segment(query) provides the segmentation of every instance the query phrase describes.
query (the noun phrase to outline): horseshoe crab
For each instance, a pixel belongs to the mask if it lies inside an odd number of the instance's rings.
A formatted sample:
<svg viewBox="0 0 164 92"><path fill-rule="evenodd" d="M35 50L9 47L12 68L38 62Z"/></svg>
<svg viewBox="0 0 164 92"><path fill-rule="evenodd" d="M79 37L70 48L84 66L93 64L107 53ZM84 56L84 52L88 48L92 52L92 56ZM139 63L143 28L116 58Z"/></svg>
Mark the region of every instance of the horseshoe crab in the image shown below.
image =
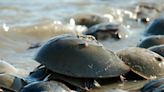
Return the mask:
<svg viewBox="0 0 164 92"><path fill-rule="evenodd" d="M160 45L158 45L147 48L148 49L154 52L159 54L160 55L164 57L164 44Z"/></svg>
<svg viewBox="0 0 164 92"><path fill-rule="evenodd" d="M23 78L29 83L31 83L37 81L42 81L45 77L51 73L50 69L49 71L45 66L41 66L41 65L37 67L31 72L29 73L31 74Z"/></svg>
<svg viewBox="0 0 164 92"><path fill-rule="evenodd" d="M122 61L124 61L126 65L127 65L132 69L130 70L137 74L146 79L152 79L159 78L164 76L164 58L161 56L147 49L135 47L129 47L117 52L117 54Z"/></svg>
<svg viewBox="0 0 164 92"><path fill-rule="evenodd" d="M158 87L159 87L164 84L164 78L160 78L160 79L150 81L149 83L145 84L143 88L142 87L141 92L153 92L151 91L156 92L160 92L158 91L152 91L158 89Z"/></svg>
<svg viewBox="0 0 164 92"><path fill-rule="evenodd" d="M71 88L73 90L81 90L78 88L84 89L82 90L86 90L82 87L86 87L84 86L87 85L88 89L91 89L96 87L100 87L100 85L93 79L80 78L72 77L65 75L54 72L52 73L48 76L47 75L47 79L46 77L44 81L48 81L53 80L64 82L66 85L67 83L67 86ZM92 84L87 84L88 79L90 82L90 83L94 83ZM84 83L86 80L86 84L84 84Z"/></svg>
<svg viewBox="0 0 164 92"><path fill-rule="evenodd" d="M57 36L46 42L35 55L34 57L34 61L35 60L43 65L49 69L54 72L72 77L83 78L91 78L89 79L98 78L107 78L119 76L122 74L126 73L129 71L129 67L128 67L118 58L116 54L115 54L111 51L108 50L96 40L93 36L87 35L77 35L65 34L63 35Z"/></svg>
<svg viewBox="0 0 164 92"><path fill-rule="evenodd" d="M94 37L98 40L109 38L112 37L116 39L127 38L128 38L128 37L130 34L130 30L123 25L121 25L117 23L112 22L108 22L106 23L102 23L95 25L91 27L85 32L83 33L86 35L91 35L96 36Z"/></svg>
<svg viewBox="0 0 164 92"><path fill-rule="evenodd" d="M162 12L162 5L158 4L160 3L147 2L144 2L137 4L135 9L136 15L137 13L137 17L136 20L140 22L140 21L146 23L150 21L150 20L154 20L156 18L161 16L160 13L161 10Z"/></svg>
<svg viewBox="0 0 164 92"><path fill-rule="evenodd" d="M136 5L142 8L143 7L149 9L154 9L159 12L163 10L162 9L163 7L159 4L161 3L149 2L143 2L139 4Z"/></svg>
<svg viewBox="0 0 164 92"><path fill-rule="evenodd" d="M46 41L39 41L41 42L31 44L31 46L27 49L32 49L41 47Z"/></svg>
<svg viewBox="0 0 164 92"><path fill-rule="evenodd" d="M109 19L105 17L96 15L83 15L85 16L81 15L78 15L78 16L74 18L76 24L79 25L84 25L88 27L88 28L96 24L107 22L109 22ZM81 16L81 18L78 17Z"/></svg>
<svg viewBox="0 0 164 92"><path fill-rule="evenodd" d="M0 92L18 92L18 91L13 89L0 84Z"/></svg>
<svg viewBox="0 0 164 92"><path fill-rule="evenodd" d="M62 83L55 81L50 81L46 82L42 81L36 81L38 82L34 82L29 84L25 86L21 89L21 92L70 92L71 90L66 86Z"/></svg>
<svg viewBox="0 0 164 92"><path fill-rule="evenodd" d="M12 74L3 73L1 74L0 75L0 84L2 85L13 89L19 91L21 88L22 87L26 85L27 85L26 81L24 81L24 79L19 76Z"/></svg>
<svg viewBox="0 0 164 92"><path fill-rule="evenodd" d="M163 92L164 90L164 84L160 86L154 90L152 91L155 92Z"/></svg>
<svg viewBox="0 0 164 92"><path fill-rule="evenodd" d="M140 42L137 47L146 48L153 46L158 45L164 44L164 36L160 35L162 36L152 36L145 39Z"/></svg>
<svg viewBox="0 0 164 92"><path fill-rule="evenodd" d="M164 33L164 29L163 31L164 27L164 18L158 18L154 20L152 24L148 27L144 34L147 36L154 35L163 35Z"/></svg>
<svg viewBox="0 0 164 92"><path fill-rule="evenodd" d="M18 74L18 71L15 67L3 60L0 60L0 74L3 73L9 73L14 74Z"/></svg>

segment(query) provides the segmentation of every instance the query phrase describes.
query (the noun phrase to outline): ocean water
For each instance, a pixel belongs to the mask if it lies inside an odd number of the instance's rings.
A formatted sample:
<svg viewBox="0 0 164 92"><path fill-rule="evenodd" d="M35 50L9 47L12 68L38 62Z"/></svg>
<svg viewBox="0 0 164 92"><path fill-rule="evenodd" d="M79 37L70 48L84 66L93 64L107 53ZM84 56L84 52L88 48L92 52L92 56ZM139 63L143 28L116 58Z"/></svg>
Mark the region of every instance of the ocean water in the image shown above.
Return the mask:
<svg viewBox="0 0 164 92"><path fill-rule="evenodd" d="M100 40L98 41L103 44L106 48L114 52L115 52L126 47L132 47L136 46L141 40L145 38L142 34L151 23L153 20L147 23L139 22L135 20L136 16L136 11L137 4L143 3L143 0L31 0L33 1L25 0L1 0L0 3L0 59L3 59L11 64L18 69L21 70L22 76L26 76L31 71L38 65L40 64L33 60L32 59L33 55L35 54L38 49L32 50L27 50L31 44L46 40L61 34L81 34L89 28L83 25L77 25L76 22L82 18L91 15L102 16L108 18L110 22L116 22L124 25L130 30L130 34L127 39L114 40L116 39ZM144 2L151 3L158 3L163 9L164 1L162 0L144 0ZM164 9L160 12L161 16L157 16L155 18L162 17L164 13Z"/></svg>

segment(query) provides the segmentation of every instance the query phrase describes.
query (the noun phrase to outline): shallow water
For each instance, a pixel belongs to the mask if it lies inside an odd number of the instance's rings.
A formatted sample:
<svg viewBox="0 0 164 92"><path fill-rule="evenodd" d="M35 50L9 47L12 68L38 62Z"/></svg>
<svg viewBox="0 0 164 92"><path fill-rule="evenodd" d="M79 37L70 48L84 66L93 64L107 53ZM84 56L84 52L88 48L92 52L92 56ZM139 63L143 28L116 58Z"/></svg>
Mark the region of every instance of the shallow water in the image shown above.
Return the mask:
<svg viewBox="0 0 164 92"><path fill-rule="evenodd" d="M9 55L26 50L30 45L31 43L35 43L42 40L46 40L57 35L65 33L80 33L88 29L84 26L79 26L81 25L76 26L72 24L70 26L70 19L73 18L77 18L77 19L84 16L84 14L93 14L105 16L109 17L109 21L112 21L120 23L124 23L125 25L130 27L131 31L137 30L136 34L140 33L137 31L141 31L144 30L145 26L132 20L128 18L130 17L134 17L133 9L138 1L133 1L129 2L128 0L126 5L124 5L120 4L124 1L108 1L94 0L96 1L90 0L83 0L79 1L73 0L66 0L58 1L60 0L53 1L39 0L29 1L25 1L17 0L13 2L12 0L9 0L5 1L1 1L0 4L1 4L0 9L0 19L1 17L0 24L1 24L0 31L0 39L1 43L0 48L0 54L1 52L0 58L4 58ZM133 11L128 11L132 9ZM133 28L137 28L138 29L133 29Z"/></svg>
<svg viewBox="0 0 164 92"><path fill-rule="evenodd" d="M146 38L142 34L151 22L146 24L133 20L136 16L135 11L136 4L142 2L142 0L85 0L79 0L81 1L73 0L53 0L55 1L47 0L35 0L31 1L25 0L24 1L20 0L4 0L0 2L0 58L5 60L10 63L18 69L22 71L23 76L25 76L37 66L40 64L31 59L37 50L30 50L26 51L28 47L32 44L43 40L47 40L53 37L58 35L67 33L76 34L80 34L88 29L87 27L82 25L75 25L74 20L77 20L82 17L86 15L92 15L90 14L104 16L108 18L110 22L115 22L124 24L128 28L130 29L131 33L127 39L122 39L118 40L112 39L103 40L99 40L104 46L110 50L115 52L123 48L128 47L132 47L137 46L141 39ZM164 6L164 0L145 0L145 2L156 2ZM162 17L164 13L164 8L161 13Z"/></svg>

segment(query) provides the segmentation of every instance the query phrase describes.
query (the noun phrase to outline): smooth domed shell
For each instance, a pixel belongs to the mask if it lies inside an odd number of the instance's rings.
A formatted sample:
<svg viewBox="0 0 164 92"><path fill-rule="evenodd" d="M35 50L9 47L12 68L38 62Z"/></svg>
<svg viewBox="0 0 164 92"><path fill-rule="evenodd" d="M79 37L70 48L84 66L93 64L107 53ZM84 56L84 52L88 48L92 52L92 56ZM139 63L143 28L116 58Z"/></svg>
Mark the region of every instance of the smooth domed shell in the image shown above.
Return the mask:
<svg viewBox="0 0 164 92"><path fill-rule="evenodd" d="M150 2L142 2L136 5L140 6L138 7L143 7L149 9L154 9L159 12L162 11L162 7L160 3Z"/></svg>
<svg viewBox="0 0 164 92"><path fill-rule="evenodd" d="M127 73L129 70L129 68L118 58L116 54L113 53L113 52L106 49L101 44L97 42L93 36L85 35L77 35L65 34L63 35L62 35L55 37L44 44L34 57L34 59L44 65L51 70L58 73L68 75L68 76L79 77L93 78L110 77L118 76L121 74Z"/></svg>
<svg viewBox="0 0 164 92"><path fill-rule="evenodd" d="M3 73L1 74L0 75L0 84L13 89L19 91L23 86L27 85L27 84L22 77L16 75L4 73Z"/></svg>
<svg viewBox="0 0 164 92"><path fill-rule="evenodd" d="M137 13L137 19L135 19L139 22L147 23L147 22L151 21L153 16L148 14L147 12L149 11L145 12L146 11L141 11Z"/></svg>
<svg viewBox="0 0 164 92"><path fill-rule="evenodd" d="M161 3L147 2L142 2L138 4L137 3L135 10L135 11L137 14L137 16L133 19L137 18L135 19L140 22L141 21L145 23L146 23L155 19L161 17L160 11L162 10L162 5L159 4Z"/></svg>
<svg viewBox="0 0 164 92"><path fill-rule="evenodd" d="M143 92L151 92L157 88L164 84L164 78L160 78L160 79L150 81L149 83L145 84L141 90ZM157 92L159 91L154 91Z"/></svg>
<svg viewBox="0 0 164 92"><path fill-rule="evenodd" d="M82 15L78 14L74 17L72 18L74 19L76 24L79 25L84 25L88 27L88 28L96 24L102 23L109 22L109 19L107 17L96 15L90 14L92 15L87 14L83 15L82 13Z"/></svg>
<svg viewBox="0 0 164 92"><path fill-rule="evenodd" d="M27 49L32 49L41 47L46 41L41 41L37 43L32 43L31 46Z"/></svg>
<svg viewBox="0 0 164 92"><path fill-rule="evenodd" d="M164 84L160 86L151 92L163 92L164 90Z"/></svg>
<svg viewBox="0 0 164 92"><path fill-rule="evenodd" d="M13 66L7 62L6 61L0 60L0 73L6 73L17 74L18 72L18 70Z"/></svg>
<svg viewBox="0 0 164 92"><path fill-rule="evenodd" d="M66 86L62 83L55 81L46 81L48 82L40 81L36 81L38 82L34 82L29 84L25 86L21 89L21 92L70 92L71 90Z"/></svg>
<svg viewBox="0 0 164 92"><path fill-rule="evenodd" d="M108 34L118 35L116 36L118 39L122 38L126 38L131 34L129 29L124 26L124 25L112 22L108 22L106 23L102 23L95 25L91 27L85 32L83 33L86 35L94 35L95 36L96 34L96 39L100 40L98 39L100 39L99 36L103 34L100 33L103 33L105 37L106 36L108 32Z"/></svg>
<svg viewBox="0 0 164 92"><path fill-rule="evenodd" d="M146 38L139 43L137 47L147 48L152 46L164 44L164 36L153 36Z"/></svg>
<svg viewBox="0 0 164 92"><path fill-rule="evenodd" d="M153 23L149 26L145 32L146 37L147 36L152 35L163 35L164 33L164 18L158 18L154 20Z"/></svg>
<svg viewBox="0 0 164 92"><path fill-rule="evenodd" d="M134 72L146 79L150 79L162 77L164 74L164 58L161 56L147 49L135 47L128 47L130 48L126 48L117 52L117 54L120 58L121 59L125 62L125 64L129 66L133 72Z"/></svg>
<svg viewBox="0 0 164 92"><path fill-rule="evenodd" d="M107 23L102 23L94 25L91 27L85 32L84 33L85 35L89 35L93 34L98 31L114 31L114 32L118 30L119 24L117 23L109 22Z"/></svg>
<svg viewBox="0 0 164 92"><path fill-rule="evenodd" d="M53 71L48 70L45 66L41 67L43 66L39 66L35 68L34 71L30 72L31 73L27 76L23 78L29 83L37 81L41 81L48 75Z"/></svg>
<svg viewBox="0 0 164 92"><path fill-rule="evenodd" d="M148 49L154 52L159 54L160 55L164 57L164 44L160 45L158 45L147 48Z"/></svg>

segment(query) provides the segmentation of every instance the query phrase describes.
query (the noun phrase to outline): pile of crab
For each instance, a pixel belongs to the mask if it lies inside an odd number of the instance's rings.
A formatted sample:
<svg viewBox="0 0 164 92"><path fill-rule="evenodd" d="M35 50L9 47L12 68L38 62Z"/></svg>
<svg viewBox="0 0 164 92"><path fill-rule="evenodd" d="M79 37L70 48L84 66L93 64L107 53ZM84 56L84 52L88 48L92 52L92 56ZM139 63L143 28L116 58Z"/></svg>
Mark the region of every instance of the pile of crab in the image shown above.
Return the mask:
<svg viewBox="0 0 164 92"><path fill-rule="evenodd" d="M17 73L14 67L2 60L0 62L1 71L0 78L0 88L5 91L14 92L19 91L24 92L28 92L55 91L92 91L101 89L101 85L109 85L113 83L123 84L127 81L134 80L148 80L159 79L152 82L139 89L134 90L139 90L145 92L151 90L153 90L159 86L164 85L162 77L164 76L164 58L160 55L150 50L138 47L129 47L121 50L115 53L107 49L92 36L90 35L80 35L64 34L55 37L49 40L42 45L39 50L35 55L33 59L40 63L41 65L35 68L33 72L32 72L27 76L23 78L17 75L10 74L11 71ZM125 92L129 90L114 89L120 92ZM113 92L114 90L109 90L109 92Z"/></svg>

